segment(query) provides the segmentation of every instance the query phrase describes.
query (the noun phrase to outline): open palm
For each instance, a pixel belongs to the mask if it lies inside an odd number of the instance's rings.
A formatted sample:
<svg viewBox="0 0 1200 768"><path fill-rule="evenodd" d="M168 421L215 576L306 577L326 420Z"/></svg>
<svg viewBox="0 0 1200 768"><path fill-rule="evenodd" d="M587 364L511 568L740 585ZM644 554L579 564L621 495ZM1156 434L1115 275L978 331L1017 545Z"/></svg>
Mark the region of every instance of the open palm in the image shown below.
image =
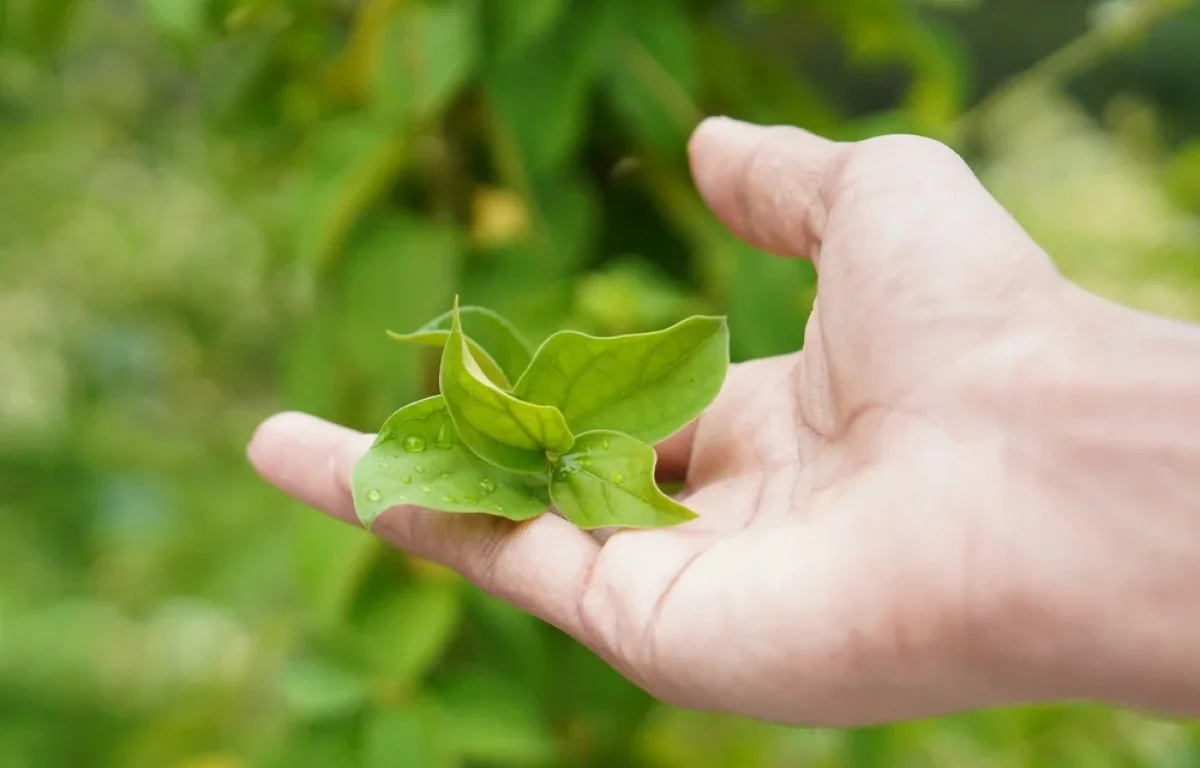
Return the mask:
<svg viewBox="0 0 1200 768"><path fill-rule="evenodd" d="M817 266L820 287L802 353L734 366L720 396L697 422L659 448L661 473L686 478L685 499L701 518L681 527L595 537L550 514L526 523L395 508L380 518L376 531L396 545L452 566L481 586L569 632L651 693L685 707L727 710L790 723L854 724L933 714L1028 697L1039 689L1028 664L1016 664L1020 610L1030 610L1036 569L1012 567L1024 554L1007 546L1012 532L1034 522L1041 500L1022 474L1020 434L1003 393L1053 344L1047 331L1068 289L1044 254L981 188L961 160L934 142L902 136L843 146L790 128L760 129L717 119L699 128L691 144L697 186L720 218L748 242L784 256L808 256ZM251 458L266 478L310 504L353 522L347 475L372 438L298 414L283 414L264 423L251 446Z"/></svg>

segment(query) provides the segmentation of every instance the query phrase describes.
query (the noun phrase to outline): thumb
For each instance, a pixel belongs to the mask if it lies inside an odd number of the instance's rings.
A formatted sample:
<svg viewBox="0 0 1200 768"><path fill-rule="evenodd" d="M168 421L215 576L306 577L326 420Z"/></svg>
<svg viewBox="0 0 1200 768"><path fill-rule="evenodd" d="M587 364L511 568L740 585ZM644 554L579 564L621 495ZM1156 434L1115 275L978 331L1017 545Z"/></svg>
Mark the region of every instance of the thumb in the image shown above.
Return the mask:
<svg viewBox="0 0 1200 768"><path fill-rule="evenodd" d="M751 245L780 255L810 257L821 273L822 284L840 280L834 275L867 266L872 273L898 271L936 280L958 279L985 261L992 276L1013 266L1053 272L1049 259L979 182L967 164L945 144L918 136L895 135L848 143L835 142L790 126L762 127L725 118L712 118L699 125L688 144L695 184L710 207L732 231ZM835 263L821 264L821 252L836 250ZM948 275L945 267L968 267Z"/></svg>
<svg viewBox="0 0 1200 768"><path fill-rule="evenodd" d="M696 129L688 145L695 183L708 205L734 233L753 246L785 256L808 256L815 259L824 235L831 188L825 181L836 174L836 164L844 146L802 130L787 126L761 127L722 117L707 119Z"/></svg>

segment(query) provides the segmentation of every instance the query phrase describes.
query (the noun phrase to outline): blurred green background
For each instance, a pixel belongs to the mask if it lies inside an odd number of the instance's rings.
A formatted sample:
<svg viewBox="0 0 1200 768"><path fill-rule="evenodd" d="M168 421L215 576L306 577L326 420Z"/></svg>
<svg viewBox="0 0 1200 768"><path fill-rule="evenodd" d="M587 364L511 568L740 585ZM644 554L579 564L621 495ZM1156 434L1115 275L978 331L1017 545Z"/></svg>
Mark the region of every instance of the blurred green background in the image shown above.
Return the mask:
<svg viewBox="0 0 1200 768"><path fill-rule="evenodd" d="M798 349L815 285L808 264L771 259L732 240L698 202L685 165L686 136L705 113L800 125L841 139L913 131L951 142L1071 276L1098 292L1144 309L1200 320L1200 10L1169 0L268 0L0 0L0 768L321 766L755 768L790 766L1200 766L1200 730L1097 706L1021 709L851 732L780 728L731 717L677 711L655 703L566 638L469 587L445 570L386 549L363 533L325 520L262 484L247 467L243 446L260 417L294 407L371 431L395 408L432 390L436 359L388 341L384 328L407 329L448 308L453 294L504 312L535 338L567 326L605 334L655 329L696 311L729 313L738 360Z"/></svg>

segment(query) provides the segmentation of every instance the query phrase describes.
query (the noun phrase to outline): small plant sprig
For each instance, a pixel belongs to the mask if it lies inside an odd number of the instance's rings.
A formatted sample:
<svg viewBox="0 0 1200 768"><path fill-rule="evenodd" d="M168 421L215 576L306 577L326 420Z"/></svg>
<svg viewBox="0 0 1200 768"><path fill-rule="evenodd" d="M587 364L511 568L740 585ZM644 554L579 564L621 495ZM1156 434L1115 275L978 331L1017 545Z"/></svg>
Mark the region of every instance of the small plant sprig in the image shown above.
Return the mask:
<svg viewBox="0 0 1200 768"><path fill-rule="evenodd" d="M653 446L688 424L713 401L723 384L729 364L728 325L723 317L694 316L658 332L602 338L567 330L552 335L536 352L508 321L484 307L459 306L456 297L453 309L410 334L388 333L397 341L443 347L439 379L441 394L409 404L388 418L370 449L352 470L354 503L361 522L369 528L383 511L395 506L414 505L443 512L488 514L519 521L542 515L552 502L566 519L582 529L667 527L694 519L696 514L662 492L654 480L656 456Z"/></svg>

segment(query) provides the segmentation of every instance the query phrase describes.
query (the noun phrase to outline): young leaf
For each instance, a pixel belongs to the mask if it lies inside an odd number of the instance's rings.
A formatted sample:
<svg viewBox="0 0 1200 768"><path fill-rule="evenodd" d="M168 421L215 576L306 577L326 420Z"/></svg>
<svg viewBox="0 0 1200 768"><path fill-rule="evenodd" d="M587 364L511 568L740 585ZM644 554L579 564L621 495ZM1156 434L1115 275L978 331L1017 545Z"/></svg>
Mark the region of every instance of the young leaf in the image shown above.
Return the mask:
<svg viewBox="0 0 1200 768"><path fill-rule="evenodd" d="M622 432L646 443L656 443L678 431L710 404L721 388L728 367L729 339L725 318L695 316L659 332L600 338L573 331L556 333L544 343L514 388L514 395L524 401L559 408L574 434L604 429Z"/></svg>
<svg viewBox="0 0 1200 768"><path fill-rule="evenodd" d="M442 396L435 396L411 404L399 410L386 421L373 445L352 471L352 486L356 512L368 529L383 511L397 505L415 505L440 511L465 513L480 512L518 520L533 518L547 510L548 500L545 485L537 479L511 473L487 463L473 454L459 438Z"/></svg>
<svg viewBox="0 0 1200 768"><path fill-rule="evenodd" d="M661 492L653 480L657 456L653 448L622 433L607 431L594 431L578 436L571 452L560 457L553 467L550 491L552 500L566 518L583 530L610 527L645 528L675 525L695 518L696 514Z"/></svg>
<svg viewBox="0 0 1200 768"><path fill-rule="evenodd" d="M476 455L497 466L517 472L544 473L547 467L546 452L562 453L571 448L573 437L562 414L552 406L523 402L489 382L474 359L465 341L456 305L450 336L444 348L440 374L440 386L449 413L461 439Z"/></svg>
<svg viewBox="0 0 1200 768"><path fill-rule="evenodd" d="M480 367L492 382L505 389L511 388L511 382L516 381L532 359L532 348L516 328L499 314L482 307L465 306L459 308L460 317L467 342ZM388 331L389 336L395 340L431 346L443 347L450 335L453 322L453 310L437 317L411 333L401 334Z"/></svg>

